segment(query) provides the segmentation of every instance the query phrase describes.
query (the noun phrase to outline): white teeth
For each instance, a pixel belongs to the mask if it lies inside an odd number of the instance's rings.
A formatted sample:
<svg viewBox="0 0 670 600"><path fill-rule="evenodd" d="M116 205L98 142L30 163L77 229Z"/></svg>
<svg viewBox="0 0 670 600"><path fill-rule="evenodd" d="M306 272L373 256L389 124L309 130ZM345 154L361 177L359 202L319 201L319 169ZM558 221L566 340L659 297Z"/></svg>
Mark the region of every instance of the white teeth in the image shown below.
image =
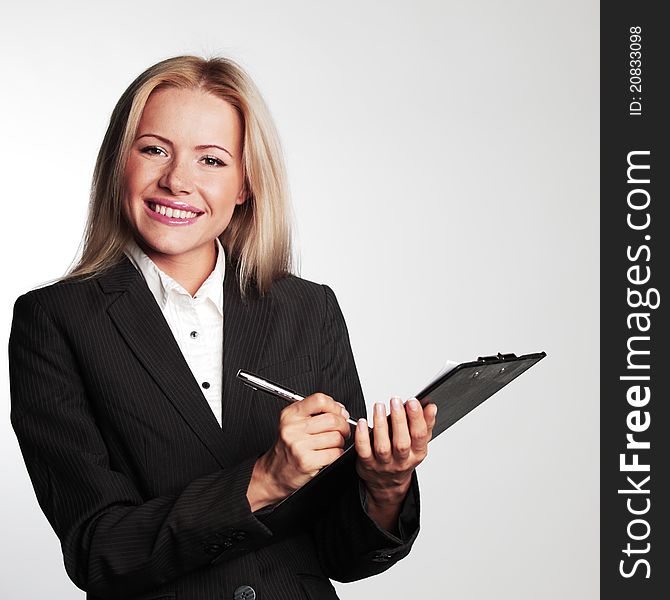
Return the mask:
<svg viewBox="0 0 670 600"><path fill-rule="evenodd" d="M149 203L150 208L155 212L172 218L179 218L183 219L196 217L197 213L189 211L174 209L161 205L154 203Z"/></svg>

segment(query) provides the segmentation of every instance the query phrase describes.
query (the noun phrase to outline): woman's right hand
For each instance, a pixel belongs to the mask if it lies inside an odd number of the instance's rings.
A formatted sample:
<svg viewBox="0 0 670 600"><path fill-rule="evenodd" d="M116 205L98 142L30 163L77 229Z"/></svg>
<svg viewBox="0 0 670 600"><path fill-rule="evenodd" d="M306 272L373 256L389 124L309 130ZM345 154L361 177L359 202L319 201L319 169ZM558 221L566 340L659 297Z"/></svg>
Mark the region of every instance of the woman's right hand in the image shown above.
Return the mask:
<svg viewBox="0 0 670 600"><path fill-rule="evenodd" d="M325 394L315 393L300 401L290 404L280 414L278 438L273 447L256 461L247 493L252 512L282 499L306 483L317 474L319 470L336 460L342 454L345 440L351 433L350 426L345 419L350 417L344 406Z"/></svg>

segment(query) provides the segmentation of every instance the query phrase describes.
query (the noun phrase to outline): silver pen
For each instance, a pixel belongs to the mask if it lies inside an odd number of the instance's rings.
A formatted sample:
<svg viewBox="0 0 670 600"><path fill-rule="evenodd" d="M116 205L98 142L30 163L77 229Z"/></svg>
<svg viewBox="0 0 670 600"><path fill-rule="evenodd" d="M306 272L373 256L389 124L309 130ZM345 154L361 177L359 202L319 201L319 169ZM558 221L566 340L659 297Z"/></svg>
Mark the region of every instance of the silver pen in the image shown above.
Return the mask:
<svg viewBox="0 0 670 600"><path fill-rule="evenodd" d="M255 390L261 390L287 402L291 403L303 400L303 396L292 390L286 388L274 382L269 381L249 372L243 370L239 370L237 376L243 383ZM355 427L357 422L350 418L346 419L349 424Z"/></svg>

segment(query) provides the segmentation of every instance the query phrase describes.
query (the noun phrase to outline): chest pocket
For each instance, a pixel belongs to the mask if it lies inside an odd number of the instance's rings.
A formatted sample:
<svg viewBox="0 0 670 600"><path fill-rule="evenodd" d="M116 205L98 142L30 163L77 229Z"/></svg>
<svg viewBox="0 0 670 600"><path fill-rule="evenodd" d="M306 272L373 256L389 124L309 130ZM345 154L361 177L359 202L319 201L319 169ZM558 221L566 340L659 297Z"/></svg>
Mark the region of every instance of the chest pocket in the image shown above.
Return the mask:
<svg viewBox="0 0 670 600"><path fill-rule="evenodd" d="M263 367L259 369L258 374L283 386L283 380L294 379L303 374L311 372L311 359L309 355L305 355L300 357L287 360L271 364ZM312 393L302 390L293 390L299 393Z"/></svg>
<svg viewBox="0 0 670 600"><path fill-rule="evenodd" d="M257 374L268 380L303 396L307 396L311 394L323 390L317 389L319 381L318 374L312 369L312 359L308 354L303 356L286 360L261 367L257 372ZM286 404L284 401L277 399L282 409Z"/></svg>

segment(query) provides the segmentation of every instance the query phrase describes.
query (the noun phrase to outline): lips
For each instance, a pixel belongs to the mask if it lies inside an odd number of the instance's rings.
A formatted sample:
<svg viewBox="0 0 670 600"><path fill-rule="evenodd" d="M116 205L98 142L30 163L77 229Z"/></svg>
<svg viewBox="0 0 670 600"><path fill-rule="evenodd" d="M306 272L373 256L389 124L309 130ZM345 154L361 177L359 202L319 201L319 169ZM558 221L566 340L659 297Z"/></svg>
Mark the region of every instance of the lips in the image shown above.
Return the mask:
<svg viewBox="0 0 670 600"><path fill-rule="evenodd" d="M150 207L156 204L164 206L167 208L171 208L174 210L182 210L192 212L198 214L205 213L201 209L182 201L178 201L172 200L165 198L156 197L152 197L145 200L146 203L149 203Z"/></svg>
<svg viewBox="0 0 670 600"><path fill-rule="evenodd" d="M205 213L194 207L195 210L190 210L182 209L181 206L191 207L187 203L179 202L170 202L174 206L180 206L178 208L159 203L152 199L144 201L143 205L145 212L151 219L170 226L183 226L190 225L198 221L200 217Z"/></svg>

